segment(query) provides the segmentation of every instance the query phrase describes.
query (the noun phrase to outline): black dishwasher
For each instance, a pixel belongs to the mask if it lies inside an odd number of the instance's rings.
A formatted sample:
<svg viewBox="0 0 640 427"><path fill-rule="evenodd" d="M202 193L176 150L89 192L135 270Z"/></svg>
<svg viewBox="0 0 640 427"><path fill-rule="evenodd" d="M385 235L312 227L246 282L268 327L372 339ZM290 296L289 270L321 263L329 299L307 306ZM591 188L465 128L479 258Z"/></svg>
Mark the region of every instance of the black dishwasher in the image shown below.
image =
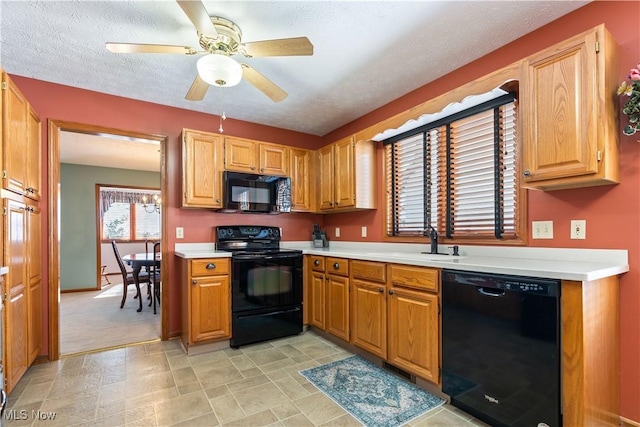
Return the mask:
<svg viewBox="0 0 640 427"><path fill-rule="evenodd" d="M452 270L443 270L442 355L442 391L451 397L451 404L494 426L562 426L560 394L560 336L559 332L560 290L559 280Z"/></svg>

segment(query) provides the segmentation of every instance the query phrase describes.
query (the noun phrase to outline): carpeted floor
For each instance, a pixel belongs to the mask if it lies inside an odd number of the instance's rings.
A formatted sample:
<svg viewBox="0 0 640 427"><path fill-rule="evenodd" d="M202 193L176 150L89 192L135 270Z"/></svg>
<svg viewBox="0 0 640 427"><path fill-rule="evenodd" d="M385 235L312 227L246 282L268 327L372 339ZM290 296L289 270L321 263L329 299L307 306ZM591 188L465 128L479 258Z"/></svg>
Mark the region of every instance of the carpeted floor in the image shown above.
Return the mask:
<svg viewBox="0 0 640 427"><path fill-rule="evenodd" d="M122 296L123 286L112 281L111 285L103 285L103 290L82 292L62 293L60 297L60 354L66 355L157 339L161 336L161 318L160 314L153 315L153 307L148 307L145 290L143 290L143 309L140 313L136 311L138 307L138 300L134 299L135 291L134 287L130 285L125 306L119 309Z"/></svg>
<svg viewBox="0 0 640 427"><path fill-rule="evenodd" d="M390 373L358 356L352 356L344 359L301 371L300 373L326 395L366 426L371 427L381 427L400 426L421 415L444 404L444 400Z"/></svg>

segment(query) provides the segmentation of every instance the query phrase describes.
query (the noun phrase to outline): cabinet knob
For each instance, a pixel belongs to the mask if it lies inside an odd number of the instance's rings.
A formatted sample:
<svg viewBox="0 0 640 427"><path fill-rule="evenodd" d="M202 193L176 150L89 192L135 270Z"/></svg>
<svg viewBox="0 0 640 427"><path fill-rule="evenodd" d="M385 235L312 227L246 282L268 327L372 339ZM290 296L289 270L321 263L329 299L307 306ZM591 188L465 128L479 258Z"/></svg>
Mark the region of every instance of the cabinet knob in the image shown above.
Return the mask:
<svg viewBox="0 0 640 427"><path fill-rule="evenodd" d="M379 293L384 293L384 288L380 287L379 289Z"/></svg>
<svg viewBox="0 0 640 427"><path fill-rule="evenodd" d="M216 267L214 263L208 263L205 268L209 270L215 269Z"/></svg>
<svg viewBox="0 0 640 427"><path fill-rule="evenodd" d="M197 280L193 279L192 280L192 285L196 285L197 284Z"/></svg>
<svg viewBox="0 0 640 427"><path fill-rule="evenodd" d="M523 174L525 177L529 177L531 176L531 172L529 170L525 170L523 173Z"/></svg>
<svg viewBox="0 0 640 427"><path fill-rule="evenodd" d="M221 199L216 199L216 203L221 203Z"/></svg>
<svg viewBox="0 0 640 427"><path fill-rule="evenodd" d="M329 202L329 206L333 206L333 202Z"/></svg>
<svg viewBox="0 0 640 427"><path fill-rule="evenodd" d="M249 168L252 170L256 170L256 167L253 166Z"/></svg>
<svg viewBox="0 0 640 427"><path fill-rule="evenodd" d="M316 266L319 266L320 265L320 261L316 259L314 262L315 267Z"/></svg>
<svg viewBox="0 0 640 427"><path fill-rule="evenodd" d="M340 266L339 263L338 264L337 262L333 264L333 266L334 270L338 270Z"/></svg>
<svg viewBox="0 0 640 427"><path fill-rule="evenodd" d="M264 172L264 168L261 168L260 171L263 172Z"/></svg>
<svg viewBox="0 0 640 427"><path fill-rule="evenodd" d="M335 205L338 206L339 204L338 200L337 202L336 200Z"/></svg>
<svg viewBox="0 0 640 427"><path fill-rule="evenodd" d="M389 295L393 295L394 293L394 291L392 290L390 290L388 291Z"/></svg>

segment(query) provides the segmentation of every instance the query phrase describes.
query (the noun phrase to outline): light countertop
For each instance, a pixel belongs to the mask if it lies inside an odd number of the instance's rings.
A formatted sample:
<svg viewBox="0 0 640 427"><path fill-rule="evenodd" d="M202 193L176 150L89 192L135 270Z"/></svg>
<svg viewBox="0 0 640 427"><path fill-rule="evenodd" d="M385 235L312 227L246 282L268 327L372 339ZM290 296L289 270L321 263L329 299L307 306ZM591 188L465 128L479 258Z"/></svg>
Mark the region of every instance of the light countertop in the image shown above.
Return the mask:
<svg viewBox="0 0 640 427"><path fill-rule="evenodd" d="M9 267L5 266L1 266L3 267L0 267L0 276L8 274L9 271Z"/></svg>
<svg viewBox="0 0 640 427"><path fill-rule="evenodd" d="M384 262L399 263L420 266L493 273L581 281L590 281L621 274L629 271L628 258L628 251L621 249L578 249L480 246L460 246L459 250L460 256L424 254L420 251L429 251L428 245L419 244L369 243L345 242L331 242L329 248L313 248L310 242L282 242L280 247L290 249L300 249L306 254ZM231 257L230 252L216 251L214 243L196 243L194 244L176 244L175 255L184 258L204 258ZM451 248L441 245L438 252L451 253Z"/></svg>

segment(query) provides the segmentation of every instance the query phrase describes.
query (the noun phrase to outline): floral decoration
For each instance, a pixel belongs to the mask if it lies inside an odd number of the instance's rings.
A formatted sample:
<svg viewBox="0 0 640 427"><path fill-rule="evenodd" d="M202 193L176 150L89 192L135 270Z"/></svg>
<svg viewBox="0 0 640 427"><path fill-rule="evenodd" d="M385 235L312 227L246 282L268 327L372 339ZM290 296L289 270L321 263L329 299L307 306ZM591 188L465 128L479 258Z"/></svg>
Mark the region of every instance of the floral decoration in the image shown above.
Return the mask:
<svg viewBox="0 0 640 427"><path fill-rule="evenodd" d="M638 63L637 67L630 70L629 78L629 82L623 81L618 88L617 93L618 95L630 97L629 98L624 105L622 111L629 119L629 123L624 127L623 132L626 135L633 135L637 132L640 132L640 63Z"/></svg>

